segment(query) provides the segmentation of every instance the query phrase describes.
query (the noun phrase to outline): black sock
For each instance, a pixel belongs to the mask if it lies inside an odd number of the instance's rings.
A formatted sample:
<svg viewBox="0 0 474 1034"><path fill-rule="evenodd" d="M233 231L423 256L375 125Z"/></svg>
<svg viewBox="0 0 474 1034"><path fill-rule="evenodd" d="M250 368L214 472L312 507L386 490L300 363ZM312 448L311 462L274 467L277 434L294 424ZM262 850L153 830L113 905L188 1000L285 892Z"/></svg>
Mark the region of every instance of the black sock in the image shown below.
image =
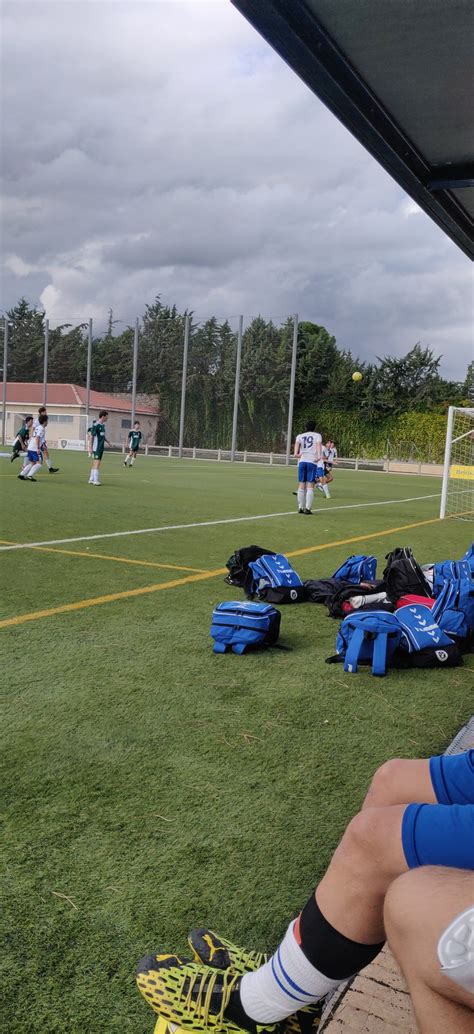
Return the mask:
<svg viewBox="0 0 474 1034"><path fill-rule="evenodd" d="M225 1010L225 1016L232 1021L249 1032L249 1034L257 1034L257 1022L249 1017L243 1008L240 995L240 979L232 993L231 991L229 1002ZM260 1023L258 1026L262 1026Z"/></svg>
<svg viewBox="0 0 474 1034"><path fill-rule="evenodd" d="M313 894L302 911L299 921L300 946L305 956L312 965L328 978L342 981L366 966L379 954L385 942L369 945L353 941L337 931L325 918L321 912Z"/></svg>

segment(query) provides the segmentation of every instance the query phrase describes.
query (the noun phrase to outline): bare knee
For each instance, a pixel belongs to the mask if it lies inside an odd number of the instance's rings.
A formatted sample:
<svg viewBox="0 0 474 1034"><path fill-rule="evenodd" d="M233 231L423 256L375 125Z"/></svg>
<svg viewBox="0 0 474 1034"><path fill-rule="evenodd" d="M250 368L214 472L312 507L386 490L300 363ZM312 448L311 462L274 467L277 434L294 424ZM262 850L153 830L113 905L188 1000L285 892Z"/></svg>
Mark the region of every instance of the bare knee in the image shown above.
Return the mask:
<svg viewBox="0 0 474 1034"><path fill-rule="evenodd" d="M357 867L359 862L366 871L372 869L380 873L384 880L389 873L393 877L405 869L404 858L401 845L401 822L404 809L399 807L366 808L358 813L349 824L340 845L342 850L351 856L353 864Z"/></svg>
<svg viewBox="0 0 474 1034"><path fill-rule="evenodd" d="M443 973L438 953L439 939L455 918L472 904L472 872L442 867L425 866L405 873L393 881L387 891L384 903L384 924L389 945L406 976L408 983L420 981L446 998L473 1009L474 997Z"/></svg>
<svg viewBox="0 0 474 1034"><path fill-rule="evenodd" d="M396 758L387 761L380 766L375 772L370 785L363 807L378 807L395 803L400 799L397 795L397 788L401 784L403 775L406 767L406 762L404 759Z"/></svg>

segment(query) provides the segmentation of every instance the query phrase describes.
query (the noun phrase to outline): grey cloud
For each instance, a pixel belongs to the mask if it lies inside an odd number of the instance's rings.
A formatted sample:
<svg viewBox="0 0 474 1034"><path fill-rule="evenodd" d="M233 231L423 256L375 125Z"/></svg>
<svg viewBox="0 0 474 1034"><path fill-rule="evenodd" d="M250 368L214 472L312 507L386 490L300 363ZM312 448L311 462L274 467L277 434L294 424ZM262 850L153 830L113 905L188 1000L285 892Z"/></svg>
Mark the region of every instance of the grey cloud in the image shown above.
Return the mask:
<svg viewBox="0 0 474 1034"><path fill-rule="evenodd" d="M3 274L3 306L13 305L22 293L49 306L51 317L104 318L109 307L129 321L156 295L203 313L283 314L293 311L327 325L341 344L368 358L390 351L398 355L420 339L445 355L444 372L461 378L471 357L470 269L468 261L424 214L414 212L404 194L227 3L39 3L4 4L3 78L4 258L14 255L32 269L28 275L15 275L10 264Z"/></svg>

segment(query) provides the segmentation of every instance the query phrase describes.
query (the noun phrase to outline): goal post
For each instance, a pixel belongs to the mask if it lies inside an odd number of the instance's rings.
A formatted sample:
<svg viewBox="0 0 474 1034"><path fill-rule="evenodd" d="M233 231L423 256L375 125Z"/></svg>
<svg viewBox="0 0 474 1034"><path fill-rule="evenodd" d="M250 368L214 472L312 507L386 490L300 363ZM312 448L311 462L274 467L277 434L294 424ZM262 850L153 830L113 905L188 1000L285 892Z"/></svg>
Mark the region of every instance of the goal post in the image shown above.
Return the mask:
<svg viewBox="0 0 474 1034"><path fill-rule="evenodd" d="M467 520L474 520L474 408L449 406L448 414L440 513L441 518L450 517Z"/></svg>

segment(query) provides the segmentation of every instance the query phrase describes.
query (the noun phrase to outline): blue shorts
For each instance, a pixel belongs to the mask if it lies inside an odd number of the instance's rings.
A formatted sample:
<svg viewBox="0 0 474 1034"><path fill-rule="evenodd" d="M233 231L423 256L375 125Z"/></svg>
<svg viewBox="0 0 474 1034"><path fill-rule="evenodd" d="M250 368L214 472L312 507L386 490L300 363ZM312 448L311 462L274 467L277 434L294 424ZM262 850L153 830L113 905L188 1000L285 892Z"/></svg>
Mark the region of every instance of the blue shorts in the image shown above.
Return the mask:
<svg viewBox="0 0 474 1034"><path fill-rule="evenodd" d="M474 749L458 755L431 757L430 762L430 775L438 804L409 804L405 810L402 822L402 843L408 868L413 868L423 865L435 865L474 870Z"/></svg>
<svg viewBox="0 0 474 1034"><path fill-rule="evenodd" d="M28 450L27 455L29 460L33 462L40 462L41 458L40 454L36 451L30 450Z"/></svg>
<svg viewBox="0 0 474 1034"><path fill-rule="evenodd" d="M300 461L298 464L298 483L314 483L317 478L324 477L324 467L322 464L318 465L314 463L305 461Z"/></svg>

